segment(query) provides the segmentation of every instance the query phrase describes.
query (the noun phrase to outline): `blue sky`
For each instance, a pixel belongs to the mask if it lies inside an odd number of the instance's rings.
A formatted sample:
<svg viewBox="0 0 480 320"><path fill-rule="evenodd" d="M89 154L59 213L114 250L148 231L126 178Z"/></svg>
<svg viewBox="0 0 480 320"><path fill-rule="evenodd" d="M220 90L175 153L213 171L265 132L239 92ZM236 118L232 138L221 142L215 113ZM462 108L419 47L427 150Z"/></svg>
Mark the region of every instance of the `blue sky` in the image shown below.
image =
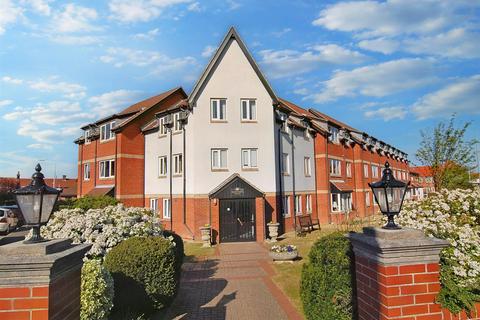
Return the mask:
<svg viewBox="0 0 480 320"><path fill-rule="evenodd" d="M76 176L77 147L72 141L80 135L81 125L124 108L134 102L180 85L188 92L208 61L209 57L231 25L235 26L279 96L295 102L304 107L313 107L391 144L408 153L412 162L420 139L420 129L429 129L455 112L459 121L473 121L468 138L480 138L480 1L465 0L316 1L276 1L232 0L223 1L169 0L120 0L98 1L0 0L0 176L14 176L19 169L24 177L30 175L36 162L42 159L46 174L51 177L56 166L57 175Z"/></svg>

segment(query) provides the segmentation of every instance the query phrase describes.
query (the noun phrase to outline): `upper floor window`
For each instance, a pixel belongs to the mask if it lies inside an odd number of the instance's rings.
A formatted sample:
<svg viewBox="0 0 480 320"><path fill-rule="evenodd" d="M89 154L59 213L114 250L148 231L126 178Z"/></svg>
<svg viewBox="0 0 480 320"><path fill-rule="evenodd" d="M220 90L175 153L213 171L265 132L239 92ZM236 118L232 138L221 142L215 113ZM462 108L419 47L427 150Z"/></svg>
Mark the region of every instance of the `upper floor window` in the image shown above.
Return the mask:
<svg viewBox="0 0 480 320"><path fill-rule="evenodd" d="M222 121L222 120L226 120L226 99L211 99L211 120Z"/></svg>
<svg viewBox="0 0 480 320"><path fill-rule="evenodd" d="M242 168L257 168L257 149L242 149L241 154L242 152Z"/></svg>
<svg viewBox="0 0 480 320"><path fill-rule="evenodd" d="M214 169L227 169L227 149L212 149L211 152L211 168Z"/></svg>
<svg viewBox="0 0 480 320"><path fill-rule="evenodd" d="M183 172L183 158L182 154L174 154L173 157L173 173L176 175L181 175Z"/></svg>
<svg viewBox="0 0 480 320"><path fill-rule="evenodd" d="M291 174L290 173L290 165L289 154L287 153L283 153L282 156L282 174L287 175Z"/></svg>
<svg viewBox="0 0 480 320"><path fill-rule="evenodd" d="M175 113L173 116L174 122L173 131L176 132L177 132L181 130L181 124L179 119L180 115L180 113Z"/></svg>
<svg viewBox="0 0 480 320"><path fill-rule="evenodd" d="M366 179L369 175L369 166L366 164L365 163L363 167L364 169L364 177L366 177Z"/></svg>
<svg viewBox="0 0 480 320"><path fill-rule="evenodd" d="M255 121L256 119L256 100L252 99L242 99L241 102L241 119L244 121Z"/></svg>
<svg viewBox="0 0 480 320"><path fill-rule="evenodd" d="M107 140L114 139L115 137L114 131L113 133L112 130L115 123L116 122L112 121L101 126L100 133L100 139L103 140Z"/></svg>
<svg viewBox="0 0 480 320"><path fill-rule="evenodd" d="M100 178L111 178L115 176L115 160L106 160L104 161L100 161L99 164Z"/></svg>
<svg viewBox="0 0 480 320"><path fill-rule="evenodd" d="M167 133L167 128L165 126L166 118L165 116L160 118L159 119L159 135L166 135Z"/></svg>
<svg viewBox="0 0 480 320"><path fill-rule="evenodd" d="M304 173L306 177L310 177L311 175L311 158L309 157L304 157Z"/></svg>
<svg viewBox="0 0 480 320"><path fill-rule="evenodd" d="M335 127L331 126L329 126L328 129L330 134L328 138L328 140L332 142L337 143L339 142L339 129Z"/></svg>
<svg viewBox="0 0 480 320"><path fill-rule="evenodd" d="M347 177L351 177L352 175L352 169L351 171L352 166L351 162L346 162L346 175Z"/></svg>
<svg viewBox="0 0 480 320"><path fill-rule="evenodd" d="M84 135L86 145L87 143L88 145L91 141L90 137L92 133L91 130L92 129L86 129Z"/></svg>
<svg viewBox="0 0 480 320"><path fill-rule="evenodd" d="M330 173L331 175L340 176L341 174L341 161L339 160L334 159L330 159Z"/></svg>
<svg viewBox="0 0 480 320"><path fill-rule="evenodd" d="M84 170L83 175L85 181L90 180L90 165L89 163L85 163L84 166Z"/></svg>
<svg viewBox="0 0 480 320"><path fill-rule="evenodd" d="M166 176L168 171L167 166L167 158L166 156L162 156L158 158L158 176L161 177Z"/></svg>
<svg viewBox="0 0 480 320"><path fill-rule="evenodd" d="M378 166L374 165L372 165L372 178L378 178L379 174L378 170Z"/></svg>

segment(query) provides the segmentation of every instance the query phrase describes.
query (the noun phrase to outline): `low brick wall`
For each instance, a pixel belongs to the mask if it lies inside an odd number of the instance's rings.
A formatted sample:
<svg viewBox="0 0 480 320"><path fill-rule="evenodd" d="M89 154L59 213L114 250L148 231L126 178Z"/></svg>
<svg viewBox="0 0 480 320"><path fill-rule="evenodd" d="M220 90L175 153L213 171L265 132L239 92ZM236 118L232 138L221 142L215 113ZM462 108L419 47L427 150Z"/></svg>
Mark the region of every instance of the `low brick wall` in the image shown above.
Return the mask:
<svg viewBox="0 0 480 320"><path fill-rule="evenodd" d="M0 319L5 320L15 319L18 320L44 320L48 319L49 296L49 288L47 284L46 286L36 286L14 287L6 287L0 288Z"/></svg>

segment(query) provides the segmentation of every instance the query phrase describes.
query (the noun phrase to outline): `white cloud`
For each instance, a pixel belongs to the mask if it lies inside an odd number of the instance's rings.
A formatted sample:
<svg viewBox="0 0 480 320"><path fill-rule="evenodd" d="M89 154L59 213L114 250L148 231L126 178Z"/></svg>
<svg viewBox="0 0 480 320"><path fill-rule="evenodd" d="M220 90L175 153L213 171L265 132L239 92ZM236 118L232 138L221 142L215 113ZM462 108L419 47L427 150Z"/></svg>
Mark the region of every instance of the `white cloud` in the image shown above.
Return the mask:
<svg viewBox="0 0 480 320"><path fill-rule="evenodd" d="M38 13L42 15L49 16L51 13L51 8L49 5L50 0L44 1L46 0L22 0L21 3L30 5L33 10Z"/></svg>
<svg viewBox="0 0 480 320"><path fill-rule="evenodd" d="M188 66L194 65L196 61L193 57L188 57L173 58L156 51L152 51L136 50L128 48L122 48L117 47L107 49L107 54L100 57L100 61L113 65L118 68L128 65L140 67L152 66L150 73L155 74L160 72L173 71L177 71Z"/></svg>
<svg viewBox="0 0 480 320"><path fill-rule="evenodd" d="M385 107L375 110L364 111L364 116L368 118L381 118L385 121L388 121L396 119L403 119L407 113L406 109L403 107Z"/></svg>
<svg viewBox="0 0 480 320"><path fill-rule="evenodd" d="M478 2L471 1L428 0L422 1L388 0L383 2L369 0L365 1L350 1L337 3L327 7L320 12L319 18L313 21L313 25L322 26L330 30L334 30L359 33L363 36L388 36L402 34L426 34L438 31L463 21L462 10L469 7L478 6Z"/></svg>
<svg viewBox="0 0 480 320"><path fill-rule="evenodd" d="M187 8L187 10L195 12L199 12L203 11L203 8L201 7L199 2L194 2L190 4Z"/></svg>
<svg viewBox="0 0 480 320"><path fill-rule="evenodd" d="M42 80L42 79L34 81L29 81L30 88L43 92L54 92L63 93L64 97L71 99L80 99L86 96L86 87L78 84L65 82L61 81L56 81L56 77L51 77L46 80Z"/></svg>
<svg viewBox="0 0 480 320"><path fill-rule="evenodd" d="M322 102L331 101L343 96L355 96L359 94L367 96L381 97L400 92L408 89L421 87L436 82L435 69L432 61L423 59L400 59L378 64L366 66L354 69L350 71L336 71L330 80L323 82L324 90L321 92L308 97L317 102Z"/></svg>
<svg viewBox="0 0 480 320"><path fill-rule="evenodd" d="M307 95L309 94L309 90L306 88L299 88L297 90L296 88L293 92L296 94L301 95Z"/></svg>
<svg viewBox="0 0 480 320"><path fill-rule="evenodd" d="M285 28L279 31L273 32L271 33L276 37L281 37L286 34L290 32L291 32L292 29L290 28Z"/></svg>
<svg viewBox="0 0 480 320"><path fill-rule="evenodd" d="M10 77L11 76L3 76L2 79L2 81L7 83L12 84L18 85L23 83L23 80Z"/></svg>
<svg viewBox="0 0 480 320"><path fill-rule="evenodd" d="M70 35L52 35L47 37L54 42L62 44L71 45L87 45L101 42L101 38L96 36L86 35L82 36Z"/></svg>
<svg viewBox="0 0 480 320"><path fill-rule="evenodd" d="M151 1L139 0L134 1L128 0L111 0L109 3L109 9L111 13L111 18L125 23L140 22L144 22L152 20L160 16L163 9L179 4L189 2L192 0L149 0Z"/></svg>
<svg viewBox="0 0 480 320"><path fill-rule="evenodd" d="M63 33L82 32L95 31L100 29L98 27L93 25L92 22L98 18L98 15L96 10L92 8L84 7L70 3L65 6L63 11L55 13L53 18L52 25L52 30L58 32Z"/></svg>
<svg viewBox="0 0 480 320"><path fill-rule="evenodd" d="M203 58L204 57L206 58L210 57L215 51L217 49L213 46L209 45L205 47L201 54Z"/></svg>
<svg viewBox="0 0 480 320"><path fill-rule="evenodd" d="M384 54L390 54L396 51L400 48L400 43L397 41L392 39L384 38L376 38L378 39L367 40L363 40L358 43L358 47L368 50L378 52L380 52Z"/></svg>
<svg viewBox="0 0 480 320"><path fill-rule="evenodd" d="M136 39L142 39L153 40L159 33L159 29L157 28L150 30L145 33L138 33L133 36Z"/></svg>
<svg viewBox="0 0 480 320"><path fill-rule="evenodd" d="M7 25L15 23L17 19L21 17L23 13L23 9L14 5L11 0L0 0L0 35L4 34L4 33L6 29Z"/></svg>
<svg viewBox="0 0 480 320"><path fill-rule="evenodd" d="M34 149L52 150L53 148L53 146L49 144L43 143L35 143L33 144L27 145L27 148Z"/></svg>
<svg viewBox="0 0 480 320"><path fill-rule="evenodd" d="M295 50L264 50L260 51L261 59L260 63L264 66L268 74L273 78L278 78L287 77L312 71L321 66L327 64L354 64L362 62L367 58L362 54L334 44L328 44L326 45L319 45L313 46L310 50L302 52Z"/></svg>
<svg viewBox="0 0 480 320"><path fill-rule="evenodd" d="M0 100L0 108L3 107L10 105L13 103L13 100Z"/></svg>
<svg viewBox="0 0 480 320"><path fill-rule="evenodd" d="M136 91L128 90L116 90L92 97L88 100L91 106L92 113L100 117L106 116L117 112L122 109L127 107L133 103L139 98L140 92Z"/></svg>
<svg viewBox="0 0 480 320"><path fill-rule="evenodd" d="M413 105L412 110L419 119L424 119L439 116L451 115L454 112L470 114L480 114L480 75L471 76L473 77L461 79L452 84L450 84L439 90L426 95L421 98Z"/></svg>
<svg viewBox="0 0 480 320"><path fill-rule="evenodd" d="M228 6L228 10L232 11L235 10L239 9L242 5L242 4L236 1L232 0L227 0L226 2Z"/></svg>

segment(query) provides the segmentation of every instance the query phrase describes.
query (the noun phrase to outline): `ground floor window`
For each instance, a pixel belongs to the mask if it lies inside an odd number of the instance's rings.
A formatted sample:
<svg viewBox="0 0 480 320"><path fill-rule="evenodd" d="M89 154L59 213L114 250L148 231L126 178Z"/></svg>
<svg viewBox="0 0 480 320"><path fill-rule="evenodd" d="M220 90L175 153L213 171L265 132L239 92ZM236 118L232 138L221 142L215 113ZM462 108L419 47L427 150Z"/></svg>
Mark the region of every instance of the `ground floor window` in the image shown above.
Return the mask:
<svg viewBox="0 0 480 320"><path fill-rule="evenodd" d="M331 207L332 212L348 212L352 210L352 199L351 192L346 192L344 193L332 193L331 196L331 203L332 209Z"/></svg>
<svg viewBox="0 0 480 320"><path fill-rule="evenodd" d="M282 196L283 206L283 210L282 214L284 217L289 216L290 216L290 196L284 196L283 198Z"/></svg>
<svg viewBox="0 0 480 320"><path fill-rule="evenodd" d="M170 199L166 198L164 199L163 200L163 218L166 219L170 219L171 217L170 206L171 208Z"/></svg>
<svg viewBox="0 0 480 320"><path fill-rule="evenodd" d="M296 195L295 198L295 212L298 216L299 215L302 213L302 196L300 195Z"/></svg>
<svg viewBox="0 0 480 320"><path fill-rule="evenodd" d="M312 200L311 195L306 195L306 211L307 213L311 213L312 211Z"/></svg>
<svg viewBox="0 0 480 320"><path fill-rule="evenodd" d="M150 210L155 213L159 212L158 211L158 199L150 199Z"/></svg>
<svg viewBox="0 0 480 320"><path fill-rule="evenodd" d="M365 202L367 207L370 207L371 203L370 202L370 193L371 192L367 191L365 193Z"/></svg>

